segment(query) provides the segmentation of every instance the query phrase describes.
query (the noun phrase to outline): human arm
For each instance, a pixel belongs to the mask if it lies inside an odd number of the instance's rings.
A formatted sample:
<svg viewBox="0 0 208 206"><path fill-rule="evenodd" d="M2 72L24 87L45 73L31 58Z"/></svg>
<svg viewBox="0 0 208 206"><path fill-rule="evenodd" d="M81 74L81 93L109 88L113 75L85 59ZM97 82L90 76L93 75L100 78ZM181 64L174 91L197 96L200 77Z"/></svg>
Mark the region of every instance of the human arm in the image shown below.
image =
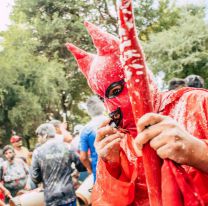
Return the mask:
<svg viewBox="0 0 208 206"><path fill-rule="evenodd" d="M97 134L94 145L96 149L98 155L101 160L104 161L107 169L115 178L119 176L120 172L120 152L121 148L120 145L121 139L123 139L125 135L117 130L117 129L110 126L109 125L109 121L110 123L111 119L107 119L109 120L104 121L100 127L97 131Z"/></svg>
<svg viewBox="0 0 208 206"><path fill-rule="evenodd" d="M0 183L0 188L6 197L7 195L8 198L12 198L12 196L9 190L8 190L3 186L4 185Z"/></svg>
<svg viewBox="0 0 208 206"><path fill-rule="evenodd" d="M135 160L131 150L128 145L129 145L127 140L129 135L124 134L120 132L116 129L109 126L110 119L105 121L97 131L97 136L95 142L95 147L99 157L97 167L97 177L95 185L93 190L92 199L93 205L97 206L102 205L107 205L111 206L118 205L123 206L130 205L134 201L135 203L135 181L137 177L137 160L135 156ZM125 149L120 146L122 140L122 146L126 147ZM131 143L131 137L129 140ZM129 159L130 155L132 157Z"/></svg>
<svg viewBox="0 0 208 206"><path fill-rule="evenodd" d="M204 172L208 173L208 147L206 143L202 140L197 138L190 134L174 120L167 116L152 113L148 113L141 118L140 119L137 124L138 131L138 135L135 140L136 146L141 149L144 144L150 141L150 146L154 149L161 158L164 159L168 158L180 164L185 165L191 166L200 170Z"/></svg>
<svg viewBox="0 0 208 206"><path fill-rule="evenodd" d="M138 202L139 196L135 198L136 191L139 191L135 187L139 172L138 165L141 165L141 159L136 158L132 152L131 141L132 137L128 134L120 134L117 129L113 130L108 125L110 120L103 123L102 127L97 131L97 136L95 145L99 158L97 166L97 177L95 185L93 190L92 199L93 205L97 206L102 205L106 205L111 206L118 205L122 206L131 205L132 202ZM143 189L139 190L140 195L143 194ZM118 136L114 135L118 132ZM120 138L120 141L115 139ZM141 170L141 175L143 174ZM100 140L103 139L103 141Z"/></svg>
<svg viewBox="0 0 208 206"><path fill-rule="evenodd" d="M40 165L39 163L38 152L36 149L33 154L31 168L31 179L32 179L34 183L38 184L38 183L42 182L42 177Z"/></svg>
<svg viewBox="0 0 208 206"><path fill-rule="evenodd" d="M89 128L85 127L82 131L80 135L80 159L82 163L86 168L89 174L93 173L92 172L92 169L91 162L88 155L89 146L88 142L89 140L89 134L90 136L92 132L91 131Z"/></svg>
<svg viewBox="0 0 208 206"><path fill-rule="evenodd" d="M87 170L90 175L92 172L91 162L88 155L88 152L82 151L80 153L80 160Z"/></svg>
<svg viewBox="0 0 208 206"><path fill-rule="evenodd" d="M26 162L21 159L18 160L20 161L19 164L22 164L23 167L25 172L26 178L26 184L24 188L24 190L30 190L31 188L30 183L31 179L30 181L30 175L28 163L27 165Z"/></svg>

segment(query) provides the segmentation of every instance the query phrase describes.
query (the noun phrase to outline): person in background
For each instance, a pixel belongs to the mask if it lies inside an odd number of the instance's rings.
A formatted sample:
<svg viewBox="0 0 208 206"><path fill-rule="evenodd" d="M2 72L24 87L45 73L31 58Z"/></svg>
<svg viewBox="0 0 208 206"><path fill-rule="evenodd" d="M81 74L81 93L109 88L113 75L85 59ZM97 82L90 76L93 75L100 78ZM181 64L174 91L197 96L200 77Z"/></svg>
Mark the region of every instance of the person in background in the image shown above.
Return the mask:
<svg viewBox="0 0 208 206"><path fill-rule="evenodd" d="M168 84L168 90L178 90L179 89L187 86L186 83L187 82L183 79L179 78L174 78L170 80Z"/></svg>
<svg viewBox="0 0 208 206"><path fill-rule="evenodd" d="M70 149L77 153L80 153L80 134L84 126L80 124L76 124L78 125L75 125L73 133L73 138L70 145Z"/></svg>
<svg viewBox="0 0 208 206"><path fill-rule="evenodd" d="M188 87L200 88L204 88L205 84L204 86L204 80L201 76L192 74L192 75L187 76L185 79L186 83Z"/></svg>
<svg viewBox="0 0 208 206"><path fill-rule="evenodd" d="M15 153L13 147L9 145L6 145L3 149L3 153L6 159L3 163L0 169L0 182L1 180L3 184L6 189L10 192L13 197L21 190L26 189L24 190L29 190L30 188L28 184L28 177L29 171L28 167L24 161L20 158L16 158L15 155ZM8 200L9 199L6 199L6 203Z"/></svg>
<svg viewBox="0 0 208 206"><path fill-rule="evenodd" d="M73 162L77 170L81 171L85 170L84 166L83 166L78 157L74 152L69 150L66 144L55 139L56 132L54 127L51 123L42 124L37 128L36 133L41 140L42 138L42 145L36 148L33 153L31 169L31 177L33 181L37 184L43 182L45 202L46 206L76 206L76 198L71 176L73 170L71 166Z"/></svg>
<svg viewBox="0 0 208 206"><path fill-rule="evenodd" d="M10 138L10 142L12 145L17 158L22 158L28 165L29 163L29 150L25 147L23 145L22 141L22 137L18 136L19 135L15 135Z"/></svg>
<svg viewBox="0 0 208 206"><path fill-rule="evenodd" d="M87 111L91 118L90 122L87 123L82 130L80 136L80 159L85 167L86 167L89 174L93 173L94 181L96 180L96 175L97 155L94 145L94 143L96 136L96 131L97 129L102 123L104 121L108 118L102 114L105 110L105 109L103 104L97 96L93 96L88 99L86 103L87 109ZM90 151L90 157L89 159L88 150Z"/></svg>
<svg viewBox="0 0 208 206"><path fill-rule="evenodd" d="M62 123L61 121L57 120L53 119L55 120L51 120L49 123L53 125L55 128L56 134L55 139L58 141L69 143L72 141L72 136L69 131L67 131L66 127L66 123Z"/></svg>

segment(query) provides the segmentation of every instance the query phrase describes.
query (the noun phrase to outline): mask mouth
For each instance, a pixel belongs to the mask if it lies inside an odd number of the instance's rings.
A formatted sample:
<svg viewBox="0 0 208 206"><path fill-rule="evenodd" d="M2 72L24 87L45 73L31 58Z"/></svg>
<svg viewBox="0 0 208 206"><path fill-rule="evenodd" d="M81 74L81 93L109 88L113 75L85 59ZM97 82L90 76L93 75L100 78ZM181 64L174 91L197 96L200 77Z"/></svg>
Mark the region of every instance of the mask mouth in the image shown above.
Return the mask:
<svg viewBox="0 0 208 206"><path fill-rule="evenodd" d="M122 113L120 107L117 108L117 109L109 114L109 116L113 121L116 125L118 127L122 119Z"/></svg>

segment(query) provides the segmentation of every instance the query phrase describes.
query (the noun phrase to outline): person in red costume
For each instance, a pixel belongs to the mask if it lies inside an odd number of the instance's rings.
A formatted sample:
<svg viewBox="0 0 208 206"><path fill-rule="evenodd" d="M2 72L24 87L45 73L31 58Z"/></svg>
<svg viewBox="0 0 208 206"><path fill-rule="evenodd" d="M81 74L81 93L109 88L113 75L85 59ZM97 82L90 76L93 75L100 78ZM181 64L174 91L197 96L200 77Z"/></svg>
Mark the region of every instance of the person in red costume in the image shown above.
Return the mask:
<svg viewBox="0 0 208 206"><path fill-rule="evenodd" d="M148 141L161 159L169 159L183 166L187 174L193 181L194 185L197 189L197 194L202 199L203 203L199 204L189 203L181 205L208 205L208 148L206 141L208 138L208 91L203 89L183 88L177 91L171 91L164 93L159 92L153 81L150 72L148 78L151 94L151 100L153 104L153 113L146 114L140 118L136 126L134 118L126 81L128 74L125 77L124 69L120 60L119 40L115 37L102 31L94 25L87 22L85 25L90 35L97 50L97 55L88 53L70 44L65 45L73 53L82 72L85 76L91 89L104 101L105 105L118 128L114 128L108 125L111 120L104 122L97 134L95 145L99 158L97 169L97 180L93 191L92 202L93 206L125 206L129 205L136 206L138 205L143 206L150 205L147 188L142 158L142 148ZM140 98L142 95L135 90L134 94ZM151 205L161 205L154 202ZM177 205L171 202L167 205ZM130 54L139 56L138 54Z"/></svg>

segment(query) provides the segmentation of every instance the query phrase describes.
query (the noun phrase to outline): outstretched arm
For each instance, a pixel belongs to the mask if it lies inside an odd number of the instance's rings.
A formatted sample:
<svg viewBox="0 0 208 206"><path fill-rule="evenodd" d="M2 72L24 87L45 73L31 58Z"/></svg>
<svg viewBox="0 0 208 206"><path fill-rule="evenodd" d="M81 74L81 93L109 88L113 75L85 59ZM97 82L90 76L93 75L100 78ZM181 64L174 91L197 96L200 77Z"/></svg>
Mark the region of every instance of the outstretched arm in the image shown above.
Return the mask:
<svg viewBox="0 0 208 206"><path fill-rule="evenodd" d="M129 148L124 152L120 145L123 140L127 145L127 135L120 132L116 129L108 125L110 119L103 123L101 127L97 132L97 136L95 141L95 145L99 158L97 169L97 177L92 196L92 201L94 206L106 205L111 206L119 205L122 206L130 205L134 201L135 187L135 180L137 176L132 174L134 173L130 170L130 165L134 165L136 167L132 170L137 172L136 163L130 163L126 156L125 152L130 153Z"/></svg>
<svg viewBox="0 0 208 206"><path fill-rule="evenodd" d="M42 182L42 178L40 165L38 159L38 152L35 150L33 154L31 169L31 178L34 182L34 183L38 184L38 183Z"/></svg>
<svg viewBox="0 0 208 206"><path fill-rule="evenodd" d="M80 153L80 159L82 163L86 168L89 174L91 174L92 173L92 169L90 160L88 154L88 152L82 151Z"/></svg>

